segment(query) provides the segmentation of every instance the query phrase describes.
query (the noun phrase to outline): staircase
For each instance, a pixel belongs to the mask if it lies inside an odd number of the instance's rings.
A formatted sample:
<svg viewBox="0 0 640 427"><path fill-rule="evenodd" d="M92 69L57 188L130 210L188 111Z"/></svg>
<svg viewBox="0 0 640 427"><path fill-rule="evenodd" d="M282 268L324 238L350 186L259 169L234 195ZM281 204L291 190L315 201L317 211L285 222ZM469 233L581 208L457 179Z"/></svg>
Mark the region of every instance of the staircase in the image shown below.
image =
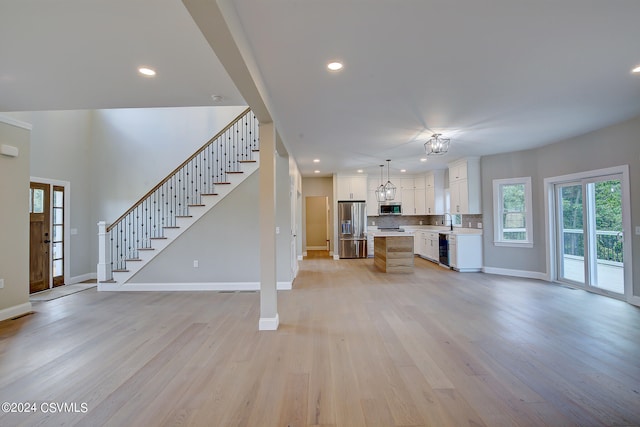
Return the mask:
<svg viewBox="0 0 640 427"><path fill-rule="evenodd" d="M259 144L258 121L248 108L145 195L112 224L98 223L99 237L98 290L103 291L125 290L124 285L150 261L211 209L259 167L258 158Z"/></svg>

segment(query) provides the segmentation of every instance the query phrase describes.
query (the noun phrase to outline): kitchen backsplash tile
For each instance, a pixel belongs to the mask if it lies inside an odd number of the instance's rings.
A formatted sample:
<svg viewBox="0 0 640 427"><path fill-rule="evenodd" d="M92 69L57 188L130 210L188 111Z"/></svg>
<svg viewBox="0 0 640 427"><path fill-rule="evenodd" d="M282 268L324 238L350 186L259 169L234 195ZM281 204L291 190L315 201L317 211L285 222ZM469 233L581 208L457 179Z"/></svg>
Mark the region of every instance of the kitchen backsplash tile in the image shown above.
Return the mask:
<svg viewBox="0 0 640 427"><path fill-rule="evenodd" d="M422 215L408 216L403 215L401 216L371 216L367 217L367 223L369 226L386 227L394 227L403 226L420 225L421 220L423 225L448 225L449 218L446 218L446 224L444 222L445 215ZM475 215L462 215L462 226L465 228L478 228L478 223L482 223L482 214L477 214ZM468 227L470 223L472 227Z"/></svg>

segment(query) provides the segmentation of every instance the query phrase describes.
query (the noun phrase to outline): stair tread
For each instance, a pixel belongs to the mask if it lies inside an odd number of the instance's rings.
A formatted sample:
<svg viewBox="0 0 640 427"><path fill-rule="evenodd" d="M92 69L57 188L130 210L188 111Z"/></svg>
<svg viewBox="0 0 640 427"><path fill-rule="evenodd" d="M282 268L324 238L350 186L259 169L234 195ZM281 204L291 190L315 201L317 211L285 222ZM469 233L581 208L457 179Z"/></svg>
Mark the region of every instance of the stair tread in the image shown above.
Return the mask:
<svg viewBox="0 0 640 427"><path fill-rule="evenodd" d="M176 215L175 218L191 218L194 216L190 215ZM201 195L205 195L207 194L203 194Z"/></svg>
<svg viewBox="0 0 640 427"><path fill-rule="evenodd" d="M218 196L218 193L201 193L201 196Z"/></svg>
<svg viewBox="0 0 640 427"><path fill-rule="evenodd" d="M151 237L150 240L160 240L167 239L167 237Z"/></svg>
<svg viewBox="0 0 640 427"><path fill-rule="evenodd" d="M178 226L163 226L164 229L177 229L181 227ZM193 206L197 206L195 205L190 205Z"/></svg>
<svg viewBox="0 0 640 427"><path fill-rule="evenodd" d="M207 205L201 204L190 204L186 206L191 207L202 207ZM178 227L171 227L174 228L180 228Z"/></svg>
<svg viewBox="0 0 640 427"><path fill-rule="evenodd" d="M226 171L227 174L242 174L245 172L239 171Z"/></svg>
<svg viewBox="0 0 640 427"><path fill-rule="evenodd" d="M259 152L259 149L252 149L252 152Z"/></svg>
<svg viewBox="0 0 640 427"><path fill-rule="evenodd" d="M109 280L101 281L98 283L118 283L115 280L111 279Z"/></svg>
<svg viewBox="0 0 640 427"><path fill-rule="evenodd" d="M228 182L214 182L214 185L229 185L232 183Z"/></svg>
<svg viewBox="0 0 640 427"><path fill-rule="evenodd" d="M156 249L153 248L139 248L136 250L141 251L151 251Z"/></svg>
<svg viewBox="0 0 640 427"><path fill-rule="evenodd" d="M127 259L124 261L129 262L135 262L142 261L142 259L138 258L130 258L132 259Z"/></svg>
<svg viewBox="0 0 640 427"><path fill-rule="evenodd" d="M117 270L112 270L113 273L117 273L121 272L125 273L130 271L126 269L115 269Z"/></svg>
<svg viewBox="0 0 640 427"><path fill-rule="evenodd" d="M242 163L255 163L258 161L254 160L240 160L237 162Z"/></svg>

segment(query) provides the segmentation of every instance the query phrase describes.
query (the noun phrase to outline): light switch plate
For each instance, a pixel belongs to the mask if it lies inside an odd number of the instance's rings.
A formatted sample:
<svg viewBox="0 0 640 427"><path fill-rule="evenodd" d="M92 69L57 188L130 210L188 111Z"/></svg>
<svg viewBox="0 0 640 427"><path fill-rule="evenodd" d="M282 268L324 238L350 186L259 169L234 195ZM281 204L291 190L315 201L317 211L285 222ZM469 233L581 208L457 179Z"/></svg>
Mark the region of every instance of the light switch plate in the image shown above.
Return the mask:
<svg viewBox="0 0 640 427"><path fill-rule="evenodd" d="M4 279L0 279L0 289L3 288L4 288Z"/></svg>
<svg viewBox="0 0 640 427"><path fill-rule="evenodd" d="M480 222L478 222L477 227L478 229L482 229L482 223Z"/></svg>

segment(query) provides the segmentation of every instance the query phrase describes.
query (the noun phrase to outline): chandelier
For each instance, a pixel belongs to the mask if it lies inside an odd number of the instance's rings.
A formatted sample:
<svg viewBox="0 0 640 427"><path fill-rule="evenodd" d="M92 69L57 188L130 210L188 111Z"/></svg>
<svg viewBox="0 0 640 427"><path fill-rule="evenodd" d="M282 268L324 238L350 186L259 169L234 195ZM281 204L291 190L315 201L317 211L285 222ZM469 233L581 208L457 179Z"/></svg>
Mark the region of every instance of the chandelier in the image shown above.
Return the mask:
<svg viewBox="0 0 640 427"><path fill-rule="evenodd" d="M375 195L376 193L376 198L378 202L383 202L386 200L385 191L385 187L383 183L383 171L384 165L380 165L381 177L380 181L380 185L376 190Z"/></svg>
<svg viewBox="0 0 640 427"><path fill-rule="evenodd" d="M387 160L386 159L388 168L387 175L388 180L387 182L384 186L385 196L385 200L389 201L394 200L396 193L396 186L391 183L389 176L389 165L391 160Z"/></svg>
<svg viewBox="0 0 640 427"><path fill-rule="evenodd" d="M432 135L432 138L427 141L424 145L424 148L427 155L442 155L448 152L450 142L450 138L439 138L443 135L437 133Z"/></svg>

